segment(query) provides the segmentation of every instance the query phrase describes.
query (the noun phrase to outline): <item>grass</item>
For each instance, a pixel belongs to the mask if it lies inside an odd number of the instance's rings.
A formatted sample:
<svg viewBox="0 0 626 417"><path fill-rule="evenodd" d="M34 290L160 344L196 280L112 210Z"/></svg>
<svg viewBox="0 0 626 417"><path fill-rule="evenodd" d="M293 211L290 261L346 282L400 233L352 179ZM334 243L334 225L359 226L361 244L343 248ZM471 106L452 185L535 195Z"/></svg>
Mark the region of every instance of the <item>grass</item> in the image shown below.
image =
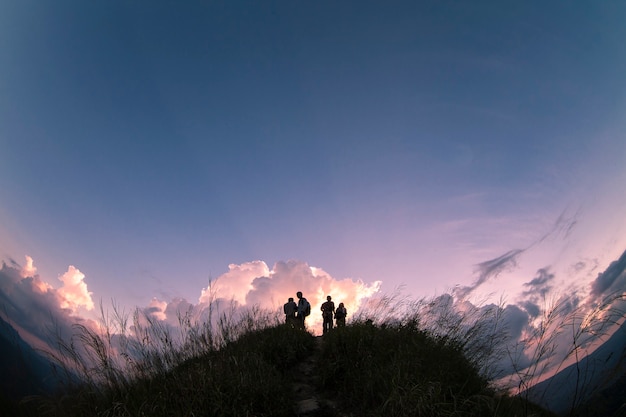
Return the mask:
<svg viewBox="0 0 626 417"><path fill-rule="evenodd" d="M110 361L100 360L98 365L110 367L107 372L100 368L95 374L91 368L82 368L90 373L82 375L80 383L73 383L61 394L55 396L30 398L22 402L18 413L12 415L52 416L272 416L293 416L290 387L288 371L313 350L314 335L280 325L250 330L218 347L207 346L204 352L193 357L183 352L158 360L152 355L143 355L154 368L149 373L147 364L132 364L126 371L135 373L122 376L117 369L112 369ZM91 333L78 339L96 345L89 348L104 354L103 340L96 342ZM177 365L171 361L174 356L183 359Z"/></svg>
<svg viewBox="0 0 626 417"><path fill-rule="evenodd" d="M325 336L319 360L319 370L322 388L341 405L342 410L349 415L362 416L523 416L550 416L551 414L519 398L509 396L493 388L489 379L480 374L479 368L465 353L465 344L451 337L435 335L419 327L415 319L406 323L396 322L377 325L369 321L353 323L349 326L337 329Z"/></svg>
<svg viewBox="0 0 626 417"><path fill-rule="evenodd" d="M400 325L379 327L369 324L357 323L328 335L321 355L320 366L324 387L346 401L344 406L359 415L416 416L462 415L467 416L493 415L487 400L495 394L488 389L488 381L480 376L463 354L460 346L446 339L436 339L414 326Z"/></svg>
<svg viewBox="0 0 626 417"><path fill-rule="evenodd" d="M25 416L294 416L295 397L292 388L297 365L311 355L316 357L316 390L337 405L334 409L324 408L318 415L366 416L551 416L519 395L510 395L494 385L495 365L507 352L506 329L503 325L501 305L458 312L450 304L401 300L383 296L355 315L346 328L337 328L325 335L320 345L311 333L281 324L275 314L254 308L243 312L232 307L221 313L211 310L204 317L192 317L190 313L180 314L178 326L172 326L138 310L130 316L114 309L110 319L103 309L100 330L78 325L71 340L59 340L53 359L67 384L55 395L24 398L18 405L2 398L0 415Z"/></svg>

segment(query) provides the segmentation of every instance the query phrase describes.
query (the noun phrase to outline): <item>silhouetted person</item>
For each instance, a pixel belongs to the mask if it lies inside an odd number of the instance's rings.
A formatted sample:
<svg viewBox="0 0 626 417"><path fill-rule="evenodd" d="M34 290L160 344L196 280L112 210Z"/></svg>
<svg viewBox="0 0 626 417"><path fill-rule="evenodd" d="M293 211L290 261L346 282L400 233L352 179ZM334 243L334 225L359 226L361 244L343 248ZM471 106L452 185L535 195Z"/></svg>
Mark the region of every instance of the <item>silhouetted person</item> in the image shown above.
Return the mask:
<svg viewBox="0 0 626 417"><path fill-rule="evenodd" d="M327 331L333 328L333 315L335 312L335 307L334 302L331 301L331 296L327 296L327 301L322 304L321 308L323 319L323 334L326 334Z"/></svg>
<svg viewBox="0 0 626 417"><path fill-rule="evenodd" d="M346 322L347 310L344 305L343 303L339 303L339 304L335 312L335 316L336 322L337 327L344 327Z"/></svg>
<svg viewBox="0 0 626 417"><path fill-rule="evenodd" d="M298 307L296 303L294 301L293 297L289 297L288 302L284 304L284 311L286 323L287 325L294 326L296 325L296 314Z"/></svg>
<svg viewBox="0 0 626 417"><path fill-rule="evenodd" d="M297 321L300 328L305 329L305 319L310 313L310 305L307 299L303 297L302 292L298 291L296 295L298 299L297 310Z"/></svg>

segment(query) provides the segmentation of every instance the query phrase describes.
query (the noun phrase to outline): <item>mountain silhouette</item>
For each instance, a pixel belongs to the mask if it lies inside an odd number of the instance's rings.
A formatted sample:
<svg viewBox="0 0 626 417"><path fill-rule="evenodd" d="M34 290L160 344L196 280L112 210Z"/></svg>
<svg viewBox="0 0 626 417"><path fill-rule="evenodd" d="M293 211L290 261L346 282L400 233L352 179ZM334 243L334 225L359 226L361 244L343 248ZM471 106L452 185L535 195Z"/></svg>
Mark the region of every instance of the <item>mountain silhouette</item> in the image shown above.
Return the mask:
<svg viewBox="0 0 626 417"><path fill-rule="evenodd" d="M528 399L555 413L562 415L574 409L579 410L583 416L613 416L625 403L623 395L618 397L610 395L610 402L602 401L602 411L590 405L598 403L599 399L606 398L608 393L626 391L626 321L617 330L610 338L593 352L576 363L569 366L553 376L531 387L524 395L528 394ZM583 414L581 410L586 410Z"/></svg>
<svg viewBox="0 0 626 417"><path fill-rule="evenodd" d="M60 381L54 376L52 364L48 359L34 349L20 337L19 333L6 321L0 318L0 373L2 377L0 381L0 393L5 399L16 400L28 395L47 393L52 392Z"/></svg>

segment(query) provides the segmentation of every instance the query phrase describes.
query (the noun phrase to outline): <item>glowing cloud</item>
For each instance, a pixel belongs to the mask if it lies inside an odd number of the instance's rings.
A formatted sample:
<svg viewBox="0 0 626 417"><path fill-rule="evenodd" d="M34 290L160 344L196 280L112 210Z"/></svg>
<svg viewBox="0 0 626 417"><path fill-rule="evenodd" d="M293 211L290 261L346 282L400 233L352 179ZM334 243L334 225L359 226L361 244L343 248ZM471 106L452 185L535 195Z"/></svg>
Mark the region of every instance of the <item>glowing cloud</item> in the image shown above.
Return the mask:
<svg viewBox="0 0 626 417"><path fill-rule="evenodd" d="M26 263L23 268L22 267L21 274L22 278L31 277L35 276L37 269L34 265L32 257L25 255Z"/></svg>
<svg viewBox="0 0 626 417"><path fill-rule="evenodd" d="M91 297L83 280L85 276L73 266L61 278L65 285L60 289L56 289L37 274L32 257L26 255L26 264L22 267L13 261L9 266L3 261L0 271L0 316L16 330L23 339L38 349L48 350L55 349L47 344L51 336L50 331L52 322L54 327L55 337L69 338L73 334L72 326L76 323L95 328L95 322L79 315L78 307L83 306L93 308Z"/></svg>
<svg viewBox="0 0 626 417"><path fill-rule="evenodd" d="M20 269L20 276L24 282L28 282L30 285L32 290L37 292L41 294L45 294L49 292L54 290L52 286L46 282L41 279L37 273L37 269L34 265L33 258L27 255L25 256L26 264Z"/></svg>
<svg viewBox="0 0 626 417"><path fill-rule="evenodd" d="M312 305L312 314L307 320L307 326L316 333L321 330L322 317L319 308L329 294L336 303L343 302L350 313L356 311L360 306L363 299L371 296L380 290L381 281L377 281L371 284L366 284L360 280L347 279L337 280L320 268L309 266L306 262L294 260L278 262L270 269L264 261L255 261L244 263L240 265L231 264L228 271L211 282L209 287L202 290L198 304L206 306L217 300L233 300L239 307L250 306L257 306L264 309L282 311L282 307L289 297L296 297L296 292L301 291Z"/></svg>
<svg viewBox="0 0 626 417"><path fill-rule="evenodd" d="M79 270L70 264L67 272L58 278L63 282L63 286L56 291L59 298L61 308L69 308L74 314L79 307L84 307L88 310L92 310L94 308L94 304L91 298L92 293L88 291L86 283L84 281L85 275Z"/></svg>
<svg viewBox="0 0 626 417"><path fill-rule="evenodd" d="M245 304L245 298L247 294L252 288L252 282L255 278L269 275L269 270L265 262L257 260L239 265L233 264L229 264L229 271L219 277L215 281L210 283L209 287L202 290L199 301L201 304L208 303L217 298L232 299L240 304Z"/></svg>

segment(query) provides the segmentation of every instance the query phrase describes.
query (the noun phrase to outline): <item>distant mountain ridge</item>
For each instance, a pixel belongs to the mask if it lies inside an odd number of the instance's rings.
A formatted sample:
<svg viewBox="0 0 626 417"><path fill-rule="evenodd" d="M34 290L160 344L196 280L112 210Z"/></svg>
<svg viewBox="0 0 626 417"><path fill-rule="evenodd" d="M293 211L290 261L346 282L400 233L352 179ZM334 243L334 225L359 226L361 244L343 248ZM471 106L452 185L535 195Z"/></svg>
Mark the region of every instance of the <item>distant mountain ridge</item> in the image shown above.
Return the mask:
<svg viewBox="0 0 626 417"><path fill-rule="evenodd" d="M626 397L611 397L612 405L604 402L602 412L598 409L592 410L591 404L608 392L624 392L626 385L626 321L610 338L589 355L580 360L578 364L572 364L555 375L530 388L524 395L528 395L529 400L555 413L562 415L569 412L573 408L587 411L579 415L588 416L612 416L619 408L624 406Z"/></svg>
<svg viewBox="0 0 626 417"><path fill-rule="evenodd" d="M0 376L0 394L9 399L18 399L28 395L47 393L51 392L56 388L58 381L52 370L52 363L41 354L36 351L20 337L19 333L7 322L0 317Z"/></svg>

